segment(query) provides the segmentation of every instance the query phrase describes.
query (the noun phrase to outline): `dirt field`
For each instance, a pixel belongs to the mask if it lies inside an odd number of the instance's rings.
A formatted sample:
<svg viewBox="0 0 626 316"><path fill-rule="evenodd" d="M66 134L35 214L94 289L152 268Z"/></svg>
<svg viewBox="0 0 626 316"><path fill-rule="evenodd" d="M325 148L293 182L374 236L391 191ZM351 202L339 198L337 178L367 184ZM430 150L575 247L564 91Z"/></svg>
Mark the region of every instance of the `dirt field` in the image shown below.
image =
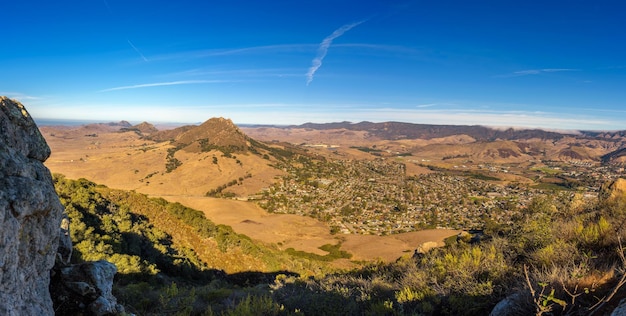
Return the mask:
<svg viewBox="0 0 626 316"><path fill-rule="evenodd" d="M200 197L170 196L162 196L168 200L178 202L193 208L203 211L208 218L217 223L231 226L237 232L263 242L277 244L283 249L292 247L294 249L322 255L327 254L318 247L327 244L336 244L342 240L341 249L351 253L353 260L381 260L389 262L407 254L412 255L414 250L421 244L431 241L443 247L443 240L460 232L455 230L440 230L436 229L386 236L362 235L331 235L328 226L312 218L293 215L270 214L250 202Z"/></svg>

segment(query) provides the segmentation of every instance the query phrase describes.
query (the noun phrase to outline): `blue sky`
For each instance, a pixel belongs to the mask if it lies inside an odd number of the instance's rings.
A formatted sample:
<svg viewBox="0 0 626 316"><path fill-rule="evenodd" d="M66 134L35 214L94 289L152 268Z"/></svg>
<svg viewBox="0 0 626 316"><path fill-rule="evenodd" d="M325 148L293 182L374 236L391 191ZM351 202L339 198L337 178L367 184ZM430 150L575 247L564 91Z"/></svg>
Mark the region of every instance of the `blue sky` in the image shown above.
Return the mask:
<svg viewBox="0 0 626 316"><path fill-rule="evenodd" d="M0 60L0 94L19 99L36 119L48 118L196 123L218 116L230 118L236 123L281 124L346 121L397 121L434 124L452 124L606 130L626 129L626 5L618 1L373 1L309 0L271 1L246 1L64 0L58 1L26 0L0 3L2 15Z"/></svg>

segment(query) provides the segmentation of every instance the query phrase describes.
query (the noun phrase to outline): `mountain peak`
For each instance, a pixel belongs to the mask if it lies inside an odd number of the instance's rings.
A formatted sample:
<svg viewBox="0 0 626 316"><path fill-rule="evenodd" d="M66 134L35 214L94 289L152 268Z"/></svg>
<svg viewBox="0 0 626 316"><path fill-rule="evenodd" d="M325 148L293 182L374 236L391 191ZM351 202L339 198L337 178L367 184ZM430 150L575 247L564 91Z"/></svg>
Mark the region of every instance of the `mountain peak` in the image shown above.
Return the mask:
<svg viewBox="0 0 626 316"><path fill-rule="evenodd" d="M224 148L229 148L232 150L245 150L248 146L247 136L229 119L220 117L218 118L212 118L206 121L199 126L193 127L181 133L175 137L175 142L182 146L186 146L185 149L189 151L205 151L211 148L217 147Z"/></svg>
<svg viewBox="0 0 626 316"><path fill-rule="evenodd" d="M137 130L143 134L151 134L159 131L158 130L153 124L144 121L144 122L138 124L131 127L132 129L136 129Z"/></svg>

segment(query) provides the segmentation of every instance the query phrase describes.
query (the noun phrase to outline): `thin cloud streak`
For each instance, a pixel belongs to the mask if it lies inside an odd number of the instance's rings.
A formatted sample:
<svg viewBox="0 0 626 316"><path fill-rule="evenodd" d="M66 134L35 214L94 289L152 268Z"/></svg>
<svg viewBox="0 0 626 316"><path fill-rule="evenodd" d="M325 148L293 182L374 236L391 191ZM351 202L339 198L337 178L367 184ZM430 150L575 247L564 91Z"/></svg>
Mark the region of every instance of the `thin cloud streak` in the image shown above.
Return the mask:
<svg viewBox="0 0 626 316"><path fill-rule="evenodd" d="M254 46L251 47L216 49L196 50L151 56L150 61L163 61L181 59L189 60L194 59L200 59L209 57L241 55L262 54L293 53L306 53L317 47L319 49L320 45L310 44L278 44L276 45ZM407 54L414 54L423 53L419 50L395 45L381 45L353 43L345 43L341 44L334 44L333 47L339 47L367 49Z"/></svg>
<svg viewBox="0 0 626 316"><path fill-rule="evenodd" d="M129 45L133 48L134 51L138 53L145 62L149 62L149 61L129 39L127 41Z"/></svg>
<svg viewBox="0 0 626 316"><path fill-rule="evenodd" d="M416 49L403 46L395 45L366 44L364 43L344 43L342 44L336 44L332 46L337 47L344 47L351 48L366 49L391 52L407 54L416 54L423 53L423 51Z"/></svg>
<svg viewBox="0 0 626 316"><path fill-rule="evenodd" d="M317 56L313 59L312 64L307 73L307 86L311 83L314 77L315 72L321 67L323 59L326 55L329 48L333 40L341 36L346 32L364 22L364 21L354 23L345 25L341 27L336 30L330 35L325 38L320 44L318 50Z"/></svg>
<svg viewBox="0 0 626 316"><path fill-rule="evenodd" d="M0 92L0 95L4 95L12 99L19 100L17 101L24 100L42 100L42 98L40 97L32 96L17 92Z"/></svg>
<svg viewBox="0 0 626 316"><path fill-rule="evenodd" d="M191 84L215 83L219 83L230 82L224 80L185 80L181 81L162 82L156 83L140 84L127 86L123 86L105 89L98 91L99 92L109 92L113 91L133 89L153 87L162 86L184 85Z"/></svg>
<svg viewBox="0 0 626 316"><path fill-rule="evenodd" d="M271 45L250 47L234 49L230 49L212 50L207 52L207 56L235 55L237 54L250 53L261 52L265 51L270 52L298 51L305 51L312 44L281 44L279 45Z"/></svg>
<svg viewBox="0 0 626 316"><path fill-rule="evenodd" d="M181 59L198 59L219 56L224 56L265 53L269 54L273 54L287 52L307 52L316 45L312 44L279 44L275 45L258 46L229 49L216 49L196 50L151 56L151 61L161 61Z"/></svg>
<svg viewBox="0 0 626 316"><path fill-rule="evenodd" d="M289 77L302 76L297 71L302 69L288 68L275 68L243 69L210 70L208 69L197 68L163 75L165 77L190 77L207 76L234 77Z"/></svg>
<svg viewBox="0 0 626 316"><path fill-rule="evenodd" d="M535 69L516 71L510 74L498 76L496 77L515 77L533 75L538 75L546 73L562 72L579 71L581 70L579 69L565 68L545 68L543 69Z"/></svg>

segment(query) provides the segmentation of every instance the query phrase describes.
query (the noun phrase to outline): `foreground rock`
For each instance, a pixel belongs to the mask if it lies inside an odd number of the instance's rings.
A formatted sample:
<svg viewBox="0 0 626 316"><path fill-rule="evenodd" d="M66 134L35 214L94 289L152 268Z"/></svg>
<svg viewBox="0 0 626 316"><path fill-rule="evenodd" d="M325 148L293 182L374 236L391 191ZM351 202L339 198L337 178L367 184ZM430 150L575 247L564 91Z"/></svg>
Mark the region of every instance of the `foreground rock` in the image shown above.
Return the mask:
<svg viewBox="0 0 626 316"><path fill-rule="evenodd" d="M0 97L0 315L53 315L54 311L48 288L50 279L50 270L54 265L59 239L59 230L63 209L55 192L50 172L42 163L50 156L50 150L31 117L22 105L5 97Z"/></svg>
<svg viewBox="0 0 626 316"><path fill-rule="evenodd" d="M22 104L0 96L0 315L6 316L21 315L103 315L122 314L124 310L111 293L116 267L111 263L104 261L70 264L72 245L69 235L70 224L56 193L50 173L43 163L50 155L50 150L34 122Z"/></svg>
<svg viewBox="0 0 626 316"><path fill-rule="evenodd" d="M54 270L54 276L52 277L51 290L55 304L57 314L62 315L95 315L99 316L104 315L119 314L124 312L123 306L117 304L116 298L112 294L113 279L117 270L114 264L104 261L97 261L71 265Z"/></svg>

